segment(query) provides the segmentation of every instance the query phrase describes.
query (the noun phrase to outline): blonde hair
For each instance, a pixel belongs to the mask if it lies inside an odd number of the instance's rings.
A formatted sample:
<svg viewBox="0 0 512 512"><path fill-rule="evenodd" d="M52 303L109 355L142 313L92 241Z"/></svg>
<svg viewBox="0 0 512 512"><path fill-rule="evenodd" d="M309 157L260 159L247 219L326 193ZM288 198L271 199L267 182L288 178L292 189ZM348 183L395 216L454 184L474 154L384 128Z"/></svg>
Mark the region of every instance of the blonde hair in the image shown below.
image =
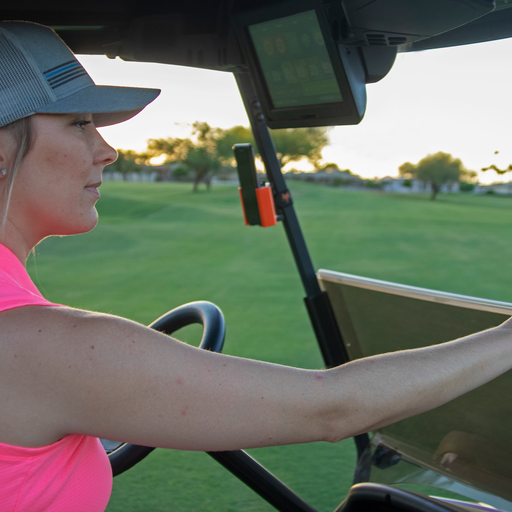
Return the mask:
<svg viewBox="0 0 512 512"><path fill-rule="evenodd" d="M20 119L2 127L0 127L0 131L5 131L10 134L14 142L13 148L8 156L8 160L6 168L5 185L2 198L0 200L0 233L4 228L7 216L15 178L21 163L23 159L30 149L32 136L31 123L31 116Z"/></svg>

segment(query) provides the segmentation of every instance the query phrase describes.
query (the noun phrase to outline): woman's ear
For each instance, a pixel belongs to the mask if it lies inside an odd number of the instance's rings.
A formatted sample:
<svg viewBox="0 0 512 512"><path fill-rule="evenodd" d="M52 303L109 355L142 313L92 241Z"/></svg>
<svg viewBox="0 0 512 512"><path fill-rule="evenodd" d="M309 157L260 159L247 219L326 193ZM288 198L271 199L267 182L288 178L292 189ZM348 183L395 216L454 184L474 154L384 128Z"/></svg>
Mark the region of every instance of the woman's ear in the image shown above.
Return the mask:
<svg viewBox="0 0 512 512"><path fill-rule="evenodd" d="M7 130L0 128L0 179L3 177L1 171L3 169L7 169L9 165L10 158L12 151L14 142L11 134Z"/></svg>
<svg viewBox="0 0 512 512"><path fill-rule="evenodd" d="M16 146L14 137L10 130L3 127L0 130L0 170L5 169L9 170L9 167L13 164L12 160L14 151ZM2 177L0 173L0 175L0 180Z"/></svg>

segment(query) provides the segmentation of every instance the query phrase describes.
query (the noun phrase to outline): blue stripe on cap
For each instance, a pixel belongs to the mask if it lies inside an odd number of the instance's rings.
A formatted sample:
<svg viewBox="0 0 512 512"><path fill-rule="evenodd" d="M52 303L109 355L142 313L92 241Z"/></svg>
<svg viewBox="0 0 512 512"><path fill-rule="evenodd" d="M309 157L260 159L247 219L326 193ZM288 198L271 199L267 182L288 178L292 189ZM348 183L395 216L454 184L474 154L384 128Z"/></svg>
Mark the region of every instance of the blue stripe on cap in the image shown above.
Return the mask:
<svg viewBox="0 0 512 512"><path fill-rule="evenodd" d="M79 62L75 60L72 60L50 69L45 72L44 74L50 86L54 89L88 73L86 72Z"/></svg>
<svg viewBox="0 0 512 512"><path fill-rule="evenodd" d="M48 79L48 83L52 84L59 81L64 78L74 75L78 73L83 73L86 71L81 67L77 68L75 68L69 69L58 74Z"/></svg>
<svg viewBox="0 0 512 512"><path fill-rule="evenodd" d="M44 72L45 77L49 77L63 69L63 68L66 69L73 66L80 65L80 63L75 59L74 59L49 69L48 70Z"/></svg>
<svg viewBox="0 0 512 512"><path fill-rule="evenodd" d="M74 68L65 71L48 79L48 81L50 84L60 80L61 78L69 76L81 71L83 71L83 69L79 69Z"/></svg>
<svg viewBox="0 0 512 512"><path fill-rule="evenodd" d="M71 75L66 74L66 76L60 77L59 76L59 80L50 83L50 86L54 89L82 76L87 75L87 72L83 69L79 70L77 70Z"/></svg>

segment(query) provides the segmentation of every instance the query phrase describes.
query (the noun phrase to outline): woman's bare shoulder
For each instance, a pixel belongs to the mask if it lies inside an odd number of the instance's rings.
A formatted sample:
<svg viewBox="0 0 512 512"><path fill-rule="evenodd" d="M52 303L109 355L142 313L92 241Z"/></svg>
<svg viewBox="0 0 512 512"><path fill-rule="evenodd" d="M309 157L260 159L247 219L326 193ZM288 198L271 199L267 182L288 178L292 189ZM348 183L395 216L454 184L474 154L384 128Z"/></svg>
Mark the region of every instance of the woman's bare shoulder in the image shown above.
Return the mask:
<svg viewBox="0 0 512 512"><path fill-rule="evenodd" d="M129 372L130 363L136 365L134 359L142 362L140 346L161 335L141 325L119 317L64 307L42 306L27 306L0 312L0 406L3 412L0 421L0 442L29 446L34 445L48 444L70 433L89 433L87 423L78 419L81 414L85 416L95 415L92 410L94 400L83 399L83 394L96 395L96 403L102 407L100 397L106 397L109 387L114 395L120 391L115 389L115 380L123 385L118 373ZM109 406L109 399L104 399L104 408ZM33 428L34 424L40 425L36 432ZM80 432L80 421L84 431ZM156 352L149 349L149 354Z"/></svg>
<svg viewBox="0 0 512 512"><path fill-rule="evenodd" d="M11 367L13 363L18 363L17 359L21 359L24 363L23 368L29 368L32 364L43 365L61 364L66 357L74 358L78 355L91 357L96 347L92 340L97 340L96 345L100 348L101 343L109 340L108 344L103 343L104 349L120 338L114 334L119 330L128 330L132 333L134 329L148 330L143 326L119 317L71 308L54 306L25 306L4 311L0 313L0 343L4 356L4 363ZM10 355L11 363L7 363Z"/></svg>

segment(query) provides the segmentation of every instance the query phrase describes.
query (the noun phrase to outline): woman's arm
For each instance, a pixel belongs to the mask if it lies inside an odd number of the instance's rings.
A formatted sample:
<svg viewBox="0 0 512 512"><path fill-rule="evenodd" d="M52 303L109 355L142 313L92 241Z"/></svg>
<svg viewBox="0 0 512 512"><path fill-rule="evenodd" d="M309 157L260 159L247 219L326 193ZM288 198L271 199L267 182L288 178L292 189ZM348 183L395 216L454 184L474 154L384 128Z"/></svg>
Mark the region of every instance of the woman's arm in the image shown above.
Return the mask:
<svg viewBox="0 0 512 512"><path fill-rule="evenodd" d="M325 440L336 441L404 418L438 406L498 376L512 367L512 333L508 324L452 342L423 349L392 353L356 361L337 368L323 371L303 370L202 351L135 323L121 318L66 308L24 307L2 313L1 341L4 347L0 367L0 391L0 405L5 413L0 420L0 441L35 447L50 443L72 432L144 445L183 449L214 451Z"/></svg>

